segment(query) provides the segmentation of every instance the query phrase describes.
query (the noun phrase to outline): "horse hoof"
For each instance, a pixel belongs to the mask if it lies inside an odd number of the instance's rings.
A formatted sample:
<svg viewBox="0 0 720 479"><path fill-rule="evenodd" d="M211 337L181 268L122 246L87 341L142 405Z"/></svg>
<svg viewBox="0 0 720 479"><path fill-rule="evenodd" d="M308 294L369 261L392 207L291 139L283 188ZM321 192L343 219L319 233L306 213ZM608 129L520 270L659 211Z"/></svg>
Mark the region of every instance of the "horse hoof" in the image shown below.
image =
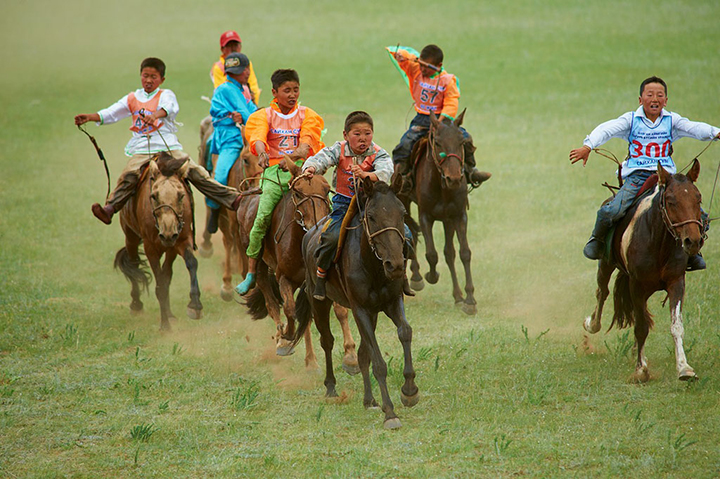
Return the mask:
<svg viewBox="0 0 720 479"><path fill-rule="evenodd" d="M679 380L684 381L693 381L698 379L698 378L694 371L691 367L688 366L688 367L679 372L678 375Z"/></svg>
<svg viewBox="0 0 720 479"><path fill-rule="evenodd" d="M399 418L395 417L396 418L392 418L385 420L383 425L385 429L389 429L392 430L401 428L402 426L400 421Z"/></svg>
<svg viewBox="0 0 720 479"><path fill-rule="evenodd" d="M421 279L419 280L410 280L410 284L411 288L417 292L423 290L425 286L425 282Z"/></svg>
<svg viewBox="0 0 720 479"><path fill-rule="evenodd" d="M234 291L232 287L223 285L221 289L220 295L223 300L227 302L229 302L233 300L234 296Z"/></svg>
<svg viewBox="0 0 720 479"><path fill-rule="evenodd" d="M347 362L343 361L342 366L343 370L348 374L352 376L357 375L360 371L359 367L357 363L357 359L356 358L354 363L350 362Z"/></svg>
<svg viewBox="0 0 720 479"><path fill-rule="evenodd" d="M208 258L212 257L214 251L212 243L204 243L199 246L198 252L200 256L204 258Z"/></svg>
<svg viewBox="0 0 720 479"><path fill-rule="evenodd" d="M632 383L641 384L648 382L650 378L649 371L645 366L641 368L636 370L631 378Z"/></svg>
<svg viewBox="0 0 720 479"><path fill-rule="evenodd" d="M592 323L592 318L593 317L589 316L585 318L583 325L585 330L589 333L594 334L598 332L600 328L600 326L598 323L597 327L593 328Z"/></svg>
<svg viewBox="0 0 720 479"><path fill-rule="evenodd" d="M307 361L306 359L305 366L306 370L311 371L319 371L320 369L319 365L316 360Z"/></svg>
<svg viewBox="0 0 720 479"><path fill-rule="evenodd" d="M192 319L197 320L201 319L203 316L202 309L196 309L189 307L187 309L187 314L188 318Z"/></svg>
<svg viewBox="0 0 720 479"><path fill-rule="evenodd" d="M476 304L472 304L464 303L462 305L462 311L466 314L470 316L476 315L477 313L477 309Z"/></svg>
<svg viewBox="0 0 720 479"><path fill-rule="evenodd" d="M401 391L401 402L402 402L404 406L409 408L415 406L419 401L419 391L414 394L415 395L407 396Z"/></svg>
<svg viewBox="0 0 720 479"><path fill-rule="evenodd" d="M288 356L293 355L295 351L293 346L290 344L285 344L281 345L276 346L276 354L279 356Z"/></svg>
<svg viewBox="0 0 720 479"><path fill-rule="evenodd" d="M425 279L428 283L432 284L436 284L438 282L439 278L439 273L435 272L429 272L425 275Z"/></svg>

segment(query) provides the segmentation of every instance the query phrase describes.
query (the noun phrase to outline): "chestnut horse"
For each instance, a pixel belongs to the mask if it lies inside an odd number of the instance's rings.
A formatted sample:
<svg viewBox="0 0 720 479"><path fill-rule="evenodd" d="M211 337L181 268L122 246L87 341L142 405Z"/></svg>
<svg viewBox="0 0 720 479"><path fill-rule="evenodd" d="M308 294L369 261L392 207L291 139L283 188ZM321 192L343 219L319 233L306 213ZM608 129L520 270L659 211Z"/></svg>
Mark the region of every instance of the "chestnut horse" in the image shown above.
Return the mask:
<svg viewBox="0 0 720 479"><path fill-rule="evenodd" d="M222 233L225 252L221 292L221 298L226 301L231 301L233 297L233 290L232 277L233 273L240 273L244 276L247 272L248 260L244 250L238 249L238 223L235 213L221 206L218 221L218 228ZM228 185L238 189L245 190L252 186L246 179L259 177L262 171L258 164L258 156L252 155L246 141L238 159L231 168L228 178ZM199 156L204 167L207 160L207 141L212 135L213 129L211 119L209 116L201 122ZM203 240L199 248L199 255L205 258L211 257L213 253L212 234L207 231L207 224L202 235ZM212 169L216 166L217 155L211 155ZM210 210L208 206L206 218L210 218Z"/></svg>
<svg viewBox="0 0 720 479"><path fill-rule="evenodd" d="M246 303L253 319L261 319L269 314L276 323L276 354L283 356L293 354L294 346L291 341L295 332L295 301L293 295L305 279L305 272L301 249L302 240L307 229L313 226L330 212L328 197L330 188L325 178L319 175L307 176L301 174L301 168L286 156L284 165L292 175L288 191L274 209L269 230L264 240L262 259L258 264L257 285L246 297ZM356 349L348 324L348 312L346 308L335 304L335 313L341 325L344 338L344 352L343 367L350 375L358 372ZM259 195L244 196L238 209L240 248L244 251L248 245L248 239L258 207ZM306 354L305 361L307 367L316 368L317 364L309 329L305 335ZM287 325L283 324L280 315L280 304L287 319Z"/></svg>
<svg viewBox="0 0 720 479"><path fill-rule="evenodd" d="M597 305L593 314L584 320L584 328L592 334L600 330L603 305L609 293L608 283L614 270L618 269L614 289L614 316L609 329L616 325L620 328L634 325L637 353L637 359L633 380L637 382L647 382L650 376L644 351L645 340L653 323L652 317L647 308L647 301L652 294L661 290L666 291L670 300L671 330L675 345L676 367L679 380L690 380L696 377L694 370L688 365L683 347L682 305L685 289L685 275L688 257L698 253L704 242L700 205L701 195L695 185L701 168L696 158L688 174L670 174L658 163L658 183L652 193L644 197L634 205L616 227L611 246L611 257L600 259L597 274Z"/></svg>
<svg viewBox="0 0 720 479"><path fill-rule="evenodd" d="M471 268L471 252L467 237L467 228L468 188L464 172L464 138L460 128L465 114L465 110L451 123L440 122L434 113L430 113L431 124L428 138L420 140L414 149L410 160L415 166L415 186L409 197L401 197L408 212L410 200L414 201L418 207L420 229L425 240L427 261L430 269L424 278L431 284L438 283L439 277L437 270L438 256L433 237L433 226L435 221L442 221L445 235L444 257L451 274L454 301L458 305L462 304L462 310L469 315L474 315L477 311ZM455 255L454 240L455 236L459 242L460 256L465 272L465 298L460 288L455 267ZM425 287L418 262L414 256L411 259L411 287L419 291Z"/></svg>
<svg viewBox="0 0 720 479"><path fill-rule="evenodd" d="M156 280L155 292L160 305L161 317L161 330L171 331L169 319L174 317L170 308L169 291L172 275L172 265L177 255L183 257L190 276L190 301L187 307L187 314L192 319L201 319L203 306L200 301L200 291L197 278L197 261L194 255L192 192L182 178L183 167L188 159L174 159L169 153L161 152L149 164L142 177L135 195L126 204L120 212L120 223L125 235L125 247L119 250L115 259L115 265L131 283L131 310L135 312L143 311L143 304L140 298L141 287L148 288L150 280L149 274L144 270L145 262L139 257L139 245L143 244L145 254ZM164 254L164 261L161 266L161 258Z"/></svg>
<svg viewBox="0 0 720 479"><path fill-rule="evenodd" d="M361 336L358 358L364 386L363 405L367 408L379 406L373 396L369 373L370 361L381 393L385 428L392 429L401 427L389 395L386 381L387 365L380 350L375 334L379 311L384 312L395 324L404 353L404 384L401 388L401 401L407 407L415 406L420 398L416 384L411 352L412 330L405 316L403 288L405 266L404 249L404 226L405 208L392 189L383 182L374 183L366 178L356 191L360 217L349 229L336 266L327 272L327 300L319 301L311 296L314 289L316 265L315 252L319 244L322 223L309 231L303 241L303 254L305 262L305 283L298 296L296 313L299 325L293 341L297 342L308 329L312 313L319 331L326 361L325 385L327 398L337 396L332 360L333 336L329 327L329 309L333 301L351 309Z"/></svg>

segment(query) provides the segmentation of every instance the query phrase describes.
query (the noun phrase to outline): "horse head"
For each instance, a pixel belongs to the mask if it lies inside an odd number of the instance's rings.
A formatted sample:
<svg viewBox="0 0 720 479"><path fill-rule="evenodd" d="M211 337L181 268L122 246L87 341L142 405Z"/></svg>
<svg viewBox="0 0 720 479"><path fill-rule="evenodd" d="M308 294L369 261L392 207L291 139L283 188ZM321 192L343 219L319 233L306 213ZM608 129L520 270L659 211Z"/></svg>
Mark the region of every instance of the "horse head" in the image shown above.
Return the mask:
<svg viewBox="0 0 720 479"><path fill-rule="evenodd" d="M283 160L285 168L291 173L292 178L289 184L290 192L293 203L295 207L295 220L299 224L306 230L312 228L322 218L330 213L330 205L328 199L328 195L330 191L330 187L326 179L321 175L304 175L301 170L301 167L297 166L289 156L285 155Z"/></svg>
<svg viewBox="0 0 720 479"><path fill-rule="evenodd" d="M672 236L681 243L683 250L690 256L697 254L704 243L704 229L701 219L701 194L695 185L700 169L699 161L695 159L691 168L687 175L679 174L672 175L668 172L658 163L658 184L662 188L661 205L663 219L667 228Z"/></svg>
<svg viewBox="0 0 720 479"><path fill-rule="evenodd" d="M448 123L437 118L433 112L430 113L431 124L428 137L428 153L434 162L441 176L443 187L453 190L463 186L464 172L464 138L460 126L464 118L465 110L453 121Z"/></svg>
<svg viewBox="0 0 720 479"><path fill-rule="evenodd" d="M151 161L149 165L149 175L151 187L150 197L152 212L160 241L166 247L172 247L177 240L184 226L183 215L186 191L178 173L185 164L189 158L175 158L167 152L161 152L157 157L157 161Z"/></svg>
<svg viewBox="0 0 720 479"><path fill-rule="evenodd" d="M405 262L403 251L405 238L404 231L404 219L406 211L402 203L397 197L395 191L385 183L380 181L374 182L367 177L362 180L362 186L357 199L362 216L363 228L369 244L376 256L382 263L386 277L391 280L402 279L405 271Z"/></svg>
<svg viewBox="0 0 720 479"><path fill-rule="evenodd" d="M259 179L262 174L263 170L259 165L259 157L250 151L250 147L245 136L245 126L242 124L241 131L242 133L244 146L240 153L240 159L242 163L244 174L244 178L253 178L258 180L250 184L257 187Z"/></svg>

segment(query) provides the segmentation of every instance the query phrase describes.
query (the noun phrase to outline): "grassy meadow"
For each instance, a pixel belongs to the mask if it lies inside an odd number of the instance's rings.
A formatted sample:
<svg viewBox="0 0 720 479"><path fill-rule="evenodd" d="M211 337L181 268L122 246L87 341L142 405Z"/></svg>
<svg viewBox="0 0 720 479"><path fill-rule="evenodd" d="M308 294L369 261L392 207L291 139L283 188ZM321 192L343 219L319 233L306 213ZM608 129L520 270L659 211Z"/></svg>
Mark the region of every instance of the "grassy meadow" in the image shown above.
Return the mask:
<svg viewBox="0 0 720 479"><path fill-rule="evenodd" d="M613 310L608 302L603 331L586 339L581 321L594 309L595 264L581 256L600 202L608 195L600 183L614 180L614 164L595 154L585 168L569 165L568 154L598 124L637 107L639 82L651 75L661 75L669 84L668 108L692 119L720 125L719 3L707 0L581 2L574 0L464 2L365 1L113 2L4 1L0 18L0 163L0 477L693 477L720 477L720 329L714 321L720 310L720 244L716 225L703 250L709 269L688 275L684 308L686 352L700 379L690 384L677 381L669 315L660 293L650 300L656 323L646 348L653 379L643 387L628 382L634 366L632 331L606 331ZM389 386L403 429L384 431L381 412L362 408L362 380L342 373L338 324L334 351L340 400L324 400L323 373L304 370L302 345L292 358L274 355L272 320L252 322L241 305L220 300L222 241L215 237L216 256L199 260L204 318L197 322L184 317L190 282L182 260L176 262L170 300L178 320L169 334L159 333L159 308L153 293L144 296L145 314L130 315L130 286L112 267L115 252L125 244L117 219L107 228L91 216L90 205L105 194L105 174L90 143L73 125L73 115L101 110L140 85L138 72L141 59L157 55L169 65L164 86L176 92L181 106L179 138L188 154L196 155L199 121L208 113L209 68L219 55L218 38L227 29L237 29L263 88L261 104L271 100L269 76L277 68L297 68L301 79L301 100L326 118L326 144L341 139L342 123L348 112L363 108L375 118L375 142L391 151L412 117L410 94L384 51L384 46L438 44L445 50L445 69L459 76L466 127L475 138L479 166L494 177L471 195L469 215L478 315L469 318L453 305L449 277L440 252L440 282L406 301L421 401L412 410L401 406L402 350L391 322L382 316L378 325L379 342L389 364ZM113 185L126 160L122 152L130 134L127 122L100 128L87 125L108 157ZM702 156L699 186L711 216L720 216L720 204L709 205L720 151L715 145ZM675 161L682 168L706 145L685 138L675 144ZM622 158L625 145L614 139L605 146ZM197 208L198 225L204 218L204 208ZM440 224L435 236L442 249Z"/></svg>

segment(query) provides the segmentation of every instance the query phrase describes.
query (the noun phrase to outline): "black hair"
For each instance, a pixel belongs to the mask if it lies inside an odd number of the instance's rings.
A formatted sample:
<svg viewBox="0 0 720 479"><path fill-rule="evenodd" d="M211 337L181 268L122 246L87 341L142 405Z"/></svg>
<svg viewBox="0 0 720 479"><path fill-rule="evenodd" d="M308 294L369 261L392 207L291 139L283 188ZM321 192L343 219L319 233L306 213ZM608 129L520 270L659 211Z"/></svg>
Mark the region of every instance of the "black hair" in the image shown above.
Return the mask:
<svg viewBox="0 0 720 479"><path fill-rule="evenodd" d="M640 96L642 96L644 89L646 85L652 83L656 83L661 84L664 88L666 97L667 95L667 86L664 80L656 76L651 76L643 81L640 86Z"/></svg>
<svg viewBox="0 0 720 479"><path fill-rule="evenodd" d="M444 56L443 52L440 47L434 44L429 44L422 49L420 56L421 59L426 61L435 65L439 65L443 62Z"/></svg>
<svg viewBox="0 0 720 479"><path fill-rule="evenodd" d="M352 111L346 118L344 126L344 131L349 132L353 125L361 123L368 123L374 131L374 125L372 117L368 113L364 111Z"/></svg>
<svg viewBox="0 0 720 479"><path fill-rule="evenodd" d="M148 57L143 60L140 67L140 73L144 68L148 67L156 69L160 74L163 79L165 76L166 67L164 62L161 59L153 57Z"/></svg>
<svg viewBox="0 0 720 479"><path fill-rule="evenodd" d="M290 81L300 83L298 74L295 70L291 69L279 69L272 73L271 79L272 87L275 91L284 83Z"/></svg>

